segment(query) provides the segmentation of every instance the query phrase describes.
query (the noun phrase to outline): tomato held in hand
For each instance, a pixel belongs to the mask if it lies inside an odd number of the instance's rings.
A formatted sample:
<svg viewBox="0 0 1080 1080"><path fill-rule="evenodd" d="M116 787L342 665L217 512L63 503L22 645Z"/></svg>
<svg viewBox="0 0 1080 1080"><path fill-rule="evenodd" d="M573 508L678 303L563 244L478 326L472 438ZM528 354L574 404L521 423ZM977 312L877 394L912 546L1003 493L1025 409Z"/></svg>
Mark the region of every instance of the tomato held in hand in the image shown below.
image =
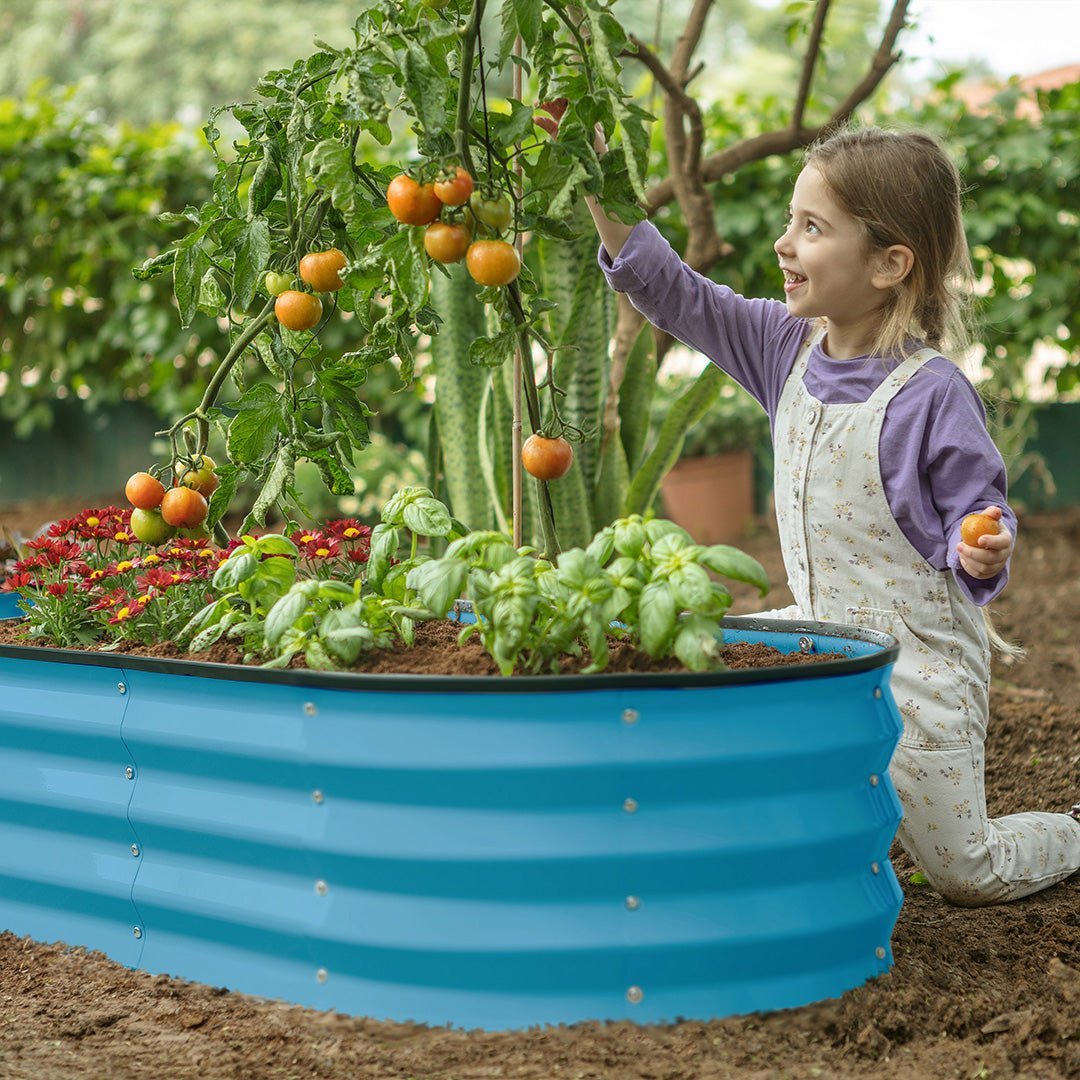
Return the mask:
<svg viewBox="0 0 1080 1080"><path fill-rule="evenodd" d="M979 538L984 535L998 535L1002 528L997 520L984 514L970 514L964 518L961 524L961 539L963 543L973 547L979 547Z"/></svg>
<svg viewBox="0 0 1080 1080"><path fill-rule="evenodd" d="M391 181L387 191L387 203L392 214L401 223L412 225L426 225L438 218L444 205L436 194L432 184L421 184L406 174L400 174Z"/></svg>
<svg viewBox="0 0 1080 1080"><path fill-rule="evenodd" d="M560 479L568 473L573 463L574 455L571 445L563 437L549 438L533 433L522 446L522 463L527 472L538 479L545 481Z"/></svg>
<svg viewBox="0 0 1080 1080"><path fill-rule="evenodd" d="M458 166L453 176L436 180L433 185L436 196L444 204L450 206L460 206L467 202L473 193L474 182L472 177L464 167Z"/></svg>
<svg viewBox="0 0 1080 1080"><path fill-rule="evenodd" d="M159 545L172 538L175 534L176 530L164 521L159 509L143 509L137 508L132 511L130 521L130 529L132 533L140 542L153 545Z"/></svg>
<svg viewBox="0 0 1080 1080"><path fill-rule="evenodd" d="M192 488L179 485L166 492L161 505L161 516L167 524L180 528L193 528L202 524L208 514L208 503L204 496Z"/></svg>
<svg viewBox="0 0 1080 1080"><path fill-rule="evenodd" d="M202 455L194 465L183 473L179 480L179 485L194 489L208 499L218 487L220 482L215 472L216 462L208 455Z"/></svg>
<svg viewBox="0 0 1080 1080"><path fill-rule="evenodd" d="M322 315L322 302L312 294L295 290L286 290L277 297L274 310L278 321L289 330L302 331L310 329L318 323Z"/></svg>
<svg viewBox="0 0 1080 1080"><path fill-rule="evenodd" d="M466 254L472 239L470 228L463 224L454 224L436 221L427 227L424 237L424 247L430 257L436 261L446 264L459 262Z"/></svg>
<svg viewBox="0 0 1080 1080"><path fill-rule="evenodd" d="M469 209L478 221L499 233L508 228L512 219L512 207L508 198L497 194L491 195L476 190L471 196L469 202Z"/></svg>
<svg viewBox="0 0 1080 1080"><path fill-rule="evenodd" d="M125 487L125 496L134 508L145 510L149 510L159 506L165 493L164 485L147 471L134 473L128 480Z"/></svg>
<svg viewBox="0 0 1080 1080"><path fill-rule="evenodd" d="M292 287L293 279L289 274L275 271L269 271L265 274L264 281L264 285L268 294L275 297Z"/></svg>
<svg viewBox="0 0 1080 1080"><path fill-rule="evenodd" d="M515 248L509 243L503 240L477 240L469 246L466 256L466 262L469 273L477 283L486 286L501 286L509 284L518 276L521 268L520 258Z"/></svg>
<svg viewBox="0 0 1080 1080"><path fill-rule="evenodd" d="M317 292L328 292L340 290L344 284L339 273L347 261L343 252L335 247L324 251L307 253L299 262L299 274L302 280L312 287Z"/></svg>

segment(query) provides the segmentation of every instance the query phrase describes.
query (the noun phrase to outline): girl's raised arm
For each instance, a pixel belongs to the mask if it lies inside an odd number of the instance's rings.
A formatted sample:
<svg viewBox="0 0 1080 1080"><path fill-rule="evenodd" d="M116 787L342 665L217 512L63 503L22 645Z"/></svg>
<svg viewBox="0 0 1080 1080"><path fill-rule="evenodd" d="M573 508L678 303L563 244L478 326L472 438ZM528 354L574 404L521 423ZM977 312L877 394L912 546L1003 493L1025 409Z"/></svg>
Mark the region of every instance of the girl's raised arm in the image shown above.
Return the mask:
<svg viewBox="0 0 1080 1080"><path fill-rule="evenodd" d="M634 226L625 224L608 216L593 195L587 195L584 200L590 211L604 247L613 261L617 258Z"/></svg>

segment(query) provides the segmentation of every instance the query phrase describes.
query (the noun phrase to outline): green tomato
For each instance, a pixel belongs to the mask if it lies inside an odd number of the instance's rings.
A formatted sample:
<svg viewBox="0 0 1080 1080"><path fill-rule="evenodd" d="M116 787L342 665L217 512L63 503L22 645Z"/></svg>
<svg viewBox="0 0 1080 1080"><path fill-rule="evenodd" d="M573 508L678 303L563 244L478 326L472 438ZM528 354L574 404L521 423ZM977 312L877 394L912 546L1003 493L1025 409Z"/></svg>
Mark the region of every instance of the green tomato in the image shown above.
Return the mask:
<svg viewBox="0 0 1080 1080"><path fill-rule="evenodd" d="M131 531L140 542L153 545L159 545L172 538L175 534L176 530L165 522L162 517L159 509L137 509L132 509L130 524Z"/></svg>
<svg viewBox="0 0 1080 1080"><path fill-rule="evenodd" d="M421 0L422 5L427 8L433 10L441 10L449 4L450 0Z"/></svg>
<svg viewBox="0 0 1080 1080"><path fill-rule="evenodd" d="M469 201L469 207L475 217L483 224L495 230L500 232L509 227L512 219L512 208L508 198L501 195L489 197L479 190L473 193Z"/></svg>
<svg viewBox="0 0 1080 1080"><path fill-rule="evenodd" d="M293 276L281 272L269 271L264 278L264 284L267 291L271 296L278 296L293 287Z"/></svg>

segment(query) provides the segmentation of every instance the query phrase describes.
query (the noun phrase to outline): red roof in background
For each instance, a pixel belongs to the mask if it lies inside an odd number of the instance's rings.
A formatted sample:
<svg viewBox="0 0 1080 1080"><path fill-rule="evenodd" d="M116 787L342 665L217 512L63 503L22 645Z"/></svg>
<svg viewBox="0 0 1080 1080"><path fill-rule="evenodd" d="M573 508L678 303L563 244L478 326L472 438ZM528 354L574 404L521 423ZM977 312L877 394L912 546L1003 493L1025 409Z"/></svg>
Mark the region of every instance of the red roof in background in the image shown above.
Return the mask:
<svg viewBox="0 0 1080 1080"><path fill-rule="evenodd" d="M1017 115L1034 119L1040 115L1035 96L1035 92L1056 89L1080 80L1080 63L1074 63L1019 77L1017 81L1020 88L1028 94L1017 106ZM960 98L974 111L978 111L1008 84L1006 80L984 80L979 82L961 83L954 87L953 93Z"/></svg>

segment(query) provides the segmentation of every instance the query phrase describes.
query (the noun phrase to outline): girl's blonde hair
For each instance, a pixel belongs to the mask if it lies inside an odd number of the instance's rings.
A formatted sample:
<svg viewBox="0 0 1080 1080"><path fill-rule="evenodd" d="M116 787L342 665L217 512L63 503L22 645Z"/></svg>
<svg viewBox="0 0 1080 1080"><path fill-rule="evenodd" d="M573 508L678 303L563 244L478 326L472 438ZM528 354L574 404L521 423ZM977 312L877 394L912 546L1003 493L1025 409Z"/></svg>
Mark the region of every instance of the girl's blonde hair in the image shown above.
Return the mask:
<svg viewBox="0 0 1080 1080"><path fill-rule="evenodd" d="M941 145L928 134L870 128L841 130L808 147L804 164L815 166L842 207L863 225L870 248L883 249L896 244L908 247L914 255L913 268L887 299L873 350L874 356L905 355L912 337L935 348L961 352L971 343L970 322L972 269L963 223L961 206L963 187L959 172Z"/></svg>

